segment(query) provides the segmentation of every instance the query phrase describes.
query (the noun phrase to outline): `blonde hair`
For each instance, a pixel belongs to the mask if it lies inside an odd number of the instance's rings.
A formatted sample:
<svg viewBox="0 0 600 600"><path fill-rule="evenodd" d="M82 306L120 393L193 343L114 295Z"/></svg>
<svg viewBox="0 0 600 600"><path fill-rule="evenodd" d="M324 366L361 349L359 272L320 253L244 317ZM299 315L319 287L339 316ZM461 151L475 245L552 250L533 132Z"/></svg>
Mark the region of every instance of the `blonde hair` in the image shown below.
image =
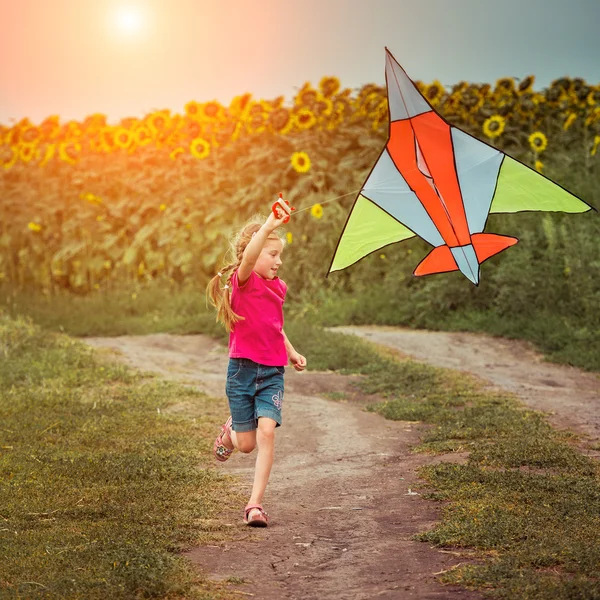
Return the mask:
<svg viewBox="0 0 600 600"><path fill-rule="evenodd" d="M230 248L227 256L229 260L209 282L206 289L207 300L217 309L216 320L224 325L227 331L232 331L235 323L245 318L233 312L230 299L231 278L242 262L244 252L253 235L258 232L266 219L259 217L254 217L244 226L230 242ZM282 238L274 232L268 235L268 239L275 239L285 242ZM221 288L221 278L227 275L225 287Z"/></svg>

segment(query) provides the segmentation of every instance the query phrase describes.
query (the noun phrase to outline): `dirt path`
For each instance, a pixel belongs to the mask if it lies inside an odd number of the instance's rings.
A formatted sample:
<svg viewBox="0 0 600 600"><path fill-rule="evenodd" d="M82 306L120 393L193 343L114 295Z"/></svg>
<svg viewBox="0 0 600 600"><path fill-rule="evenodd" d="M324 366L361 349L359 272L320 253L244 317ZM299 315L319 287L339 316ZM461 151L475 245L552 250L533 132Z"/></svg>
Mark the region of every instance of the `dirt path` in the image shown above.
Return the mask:
<svg viewBox="0 0 600 600"><path fill-rule="evenodd" d="M234 588L232 597L252 596L258 600L309 599L333 598L337 600L396 599L481 599L480 594L438 584L436 574L468 560L468 553L447 552L409 538L432 527L440 518L440 504L422 499L423 486L416 476L416 468L434 461L431 457L410 453L409 448L419 441L419 425L387 421L380 416L363 411L350 378L330 373L298 373L288 368L284 406L284 425L278 432L275 463L264 504L271 517L271 525L265 530L251 530L241 523L242 508L222 516L240 535L234 543L193 548L186 556L213 579L241 578L246 582ZM226 349L205 336L158 335L86 339L92 346L116 349L123 360L137 368L197 386L211 395L223 398L223 417L227 414L224 384L227 360ZM236 453L226 464L215 463L215 468L239 476L241 485L249 494L255 456ZM351 401L337 403L318 394L343 391Z"/></svg>
<svg viewBox="0 0 600 600"><path fill-rule="evenodd" d="M420 361L437 366L470 372L496 387L511 391L532 408L546 412L551 423L559 429L566 428L589 437L586 445L590 446L600 442L600 376L573 367L545 362L542 355L534 351L529 343L479 334L459 332L439 332L386 327L365 326L361 327L337 327L335 331L358 335L376 343L393 348Z"/></svg>

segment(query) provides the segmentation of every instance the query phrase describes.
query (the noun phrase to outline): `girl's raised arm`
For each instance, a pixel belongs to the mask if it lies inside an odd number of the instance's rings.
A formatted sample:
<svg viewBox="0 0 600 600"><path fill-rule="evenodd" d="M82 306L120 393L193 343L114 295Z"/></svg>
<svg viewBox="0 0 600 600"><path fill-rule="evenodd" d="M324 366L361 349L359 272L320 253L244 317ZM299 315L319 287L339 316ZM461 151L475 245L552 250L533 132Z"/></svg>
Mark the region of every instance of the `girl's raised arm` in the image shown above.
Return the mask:
<svg viewBox="0 0 600 600"><path fill-rule="evenodd" d="M291 212L289 208L282 204L277 216L271 211L265 222L258 231L253 236L244 251L242 261L237 273L238 283L241 286L249 279L253 269L268 237L276 228L282 225Z"/></svg>

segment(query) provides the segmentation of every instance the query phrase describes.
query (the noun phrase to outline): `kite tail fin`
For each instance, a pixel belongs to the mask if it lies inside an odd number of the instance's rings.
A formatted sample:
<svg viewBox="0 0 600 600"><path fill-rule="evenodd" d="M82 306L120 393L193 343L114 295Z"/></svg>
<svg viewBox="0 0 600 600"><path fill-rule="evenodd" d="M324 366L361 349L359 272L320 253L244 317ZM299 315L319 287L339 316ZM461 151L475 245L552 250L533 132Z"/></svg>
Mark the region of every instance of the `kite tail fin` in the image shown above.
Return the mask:
<svg viewBox="0 0 600 600"><path fill-rule="evenodd" d="M436 247L424 258L414 271L414 275L418 276L459 270L470 280L477 285L479 281L479 265L490 257L517 243L518 239L513 237L494 234L479 233L471 236L471 244L451 248L446 245Z"/></svg>
<svg viewBox="0 0 600 600"><path fill-rule="evenodd" d="M499 253L518 242L518 239L511 236L507 236L496 234L479 233L472 235L472 241L479 263L481 263L492 256Z"/></svg>
<svg viewBox="0 0 600 600"><path fill-rule="evenodd" d="M446 244L435 248L426 256L416 268L414 272L414 276L421 276L430 274L448 272L458 270L458 267L450 249Z"/></svg>

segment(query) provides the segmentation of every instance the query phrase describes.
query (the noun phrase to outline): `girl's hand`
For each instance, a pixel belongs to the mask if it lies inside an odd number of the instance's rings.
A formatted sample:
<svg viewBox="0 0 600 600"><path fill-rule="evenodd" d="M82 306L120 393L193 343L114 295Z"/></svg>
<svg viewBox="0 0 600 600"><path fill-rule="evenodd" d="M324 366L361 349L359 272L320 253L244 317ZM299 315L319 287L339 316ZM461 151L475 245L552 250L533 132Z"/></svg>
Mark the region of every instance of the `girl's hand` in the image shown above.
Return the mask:
<svg viewBox="0 0 600 600"><path fill-rule="evenodd" d="M284 203L279 203L276 209L278 215L275 215L273 211L270 212L265 224L271 231L283 225L285 219L291 215L291 209Z"/></svg>
<svg viewBox="0 0 600 600"><path fill-rule="evenodd" d="M297 371L300 372L306 368L307 362L305 357L295 351L294 351L289 354L289 360Z"/></svg>

